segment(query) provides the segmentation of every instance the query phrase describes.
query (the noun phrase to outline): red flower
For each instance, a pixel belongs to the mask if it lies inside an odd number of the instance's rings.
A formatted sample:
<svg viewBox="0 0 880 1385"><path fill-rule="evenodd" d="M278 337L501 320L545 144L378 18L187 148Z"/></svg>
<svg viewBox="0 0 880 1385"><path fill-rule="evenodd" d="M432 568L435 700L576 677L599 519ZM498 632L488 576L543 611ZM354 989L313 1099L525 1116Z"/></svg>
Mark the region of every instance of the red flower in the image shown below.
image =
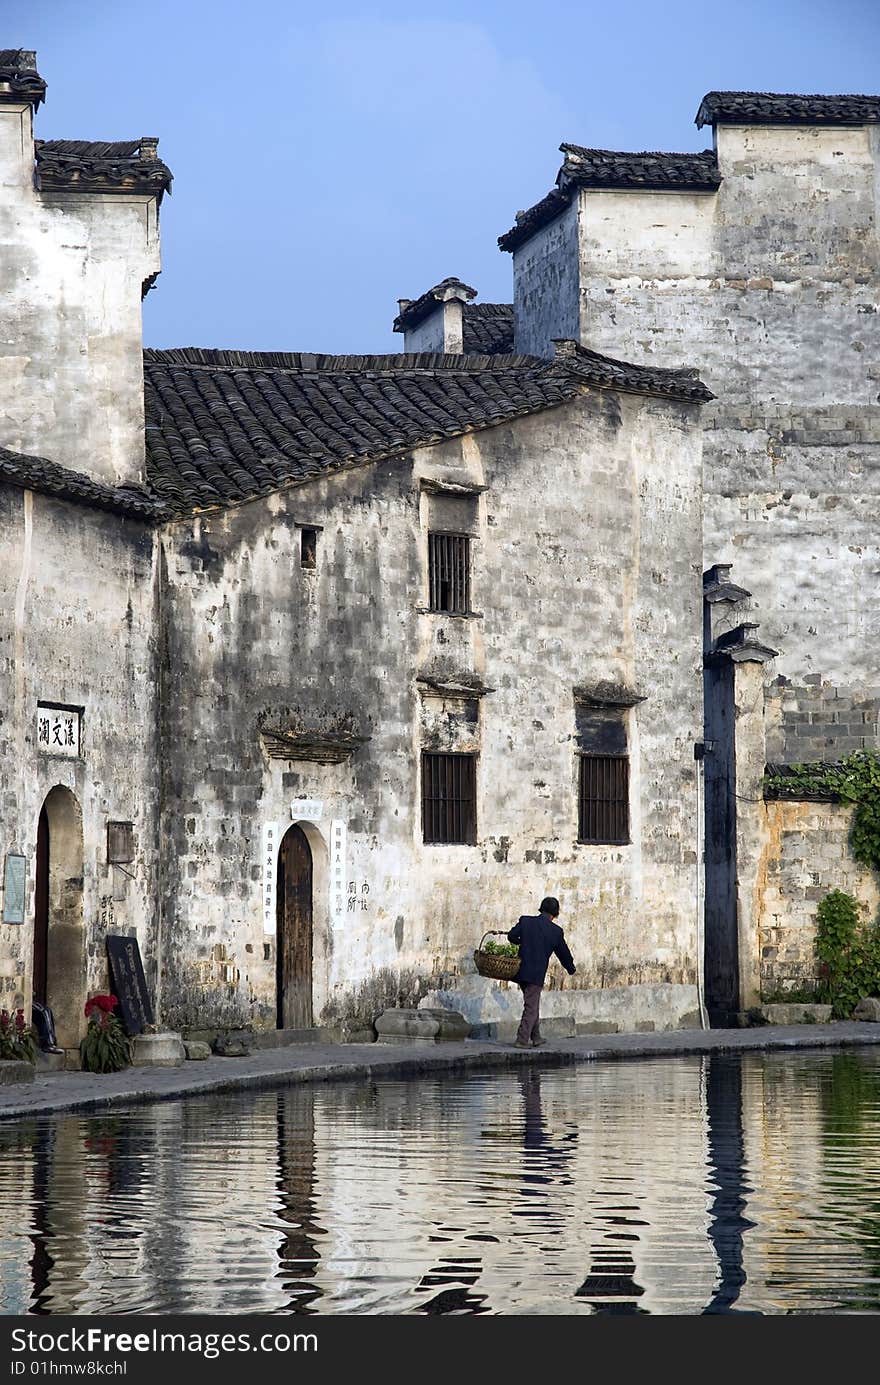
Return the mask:
<svg viewBox="0 0 880 1385"><path fill-rule="evenodd" d="M109 1015L114 1011L118 1002L116 997L111 994L99 994L89 998L85 1004L84 1011L86 1017L90 1018L94 1011L100 1011L104 1015Z"/></svg>
<svg viewBox="0 0 880 1385"><path fill-rule="evenodd" d="M22 1008L17 1008L15 1015L15 1026L18 1032L22 1032L26 1026L24 1011Z"/></svg>

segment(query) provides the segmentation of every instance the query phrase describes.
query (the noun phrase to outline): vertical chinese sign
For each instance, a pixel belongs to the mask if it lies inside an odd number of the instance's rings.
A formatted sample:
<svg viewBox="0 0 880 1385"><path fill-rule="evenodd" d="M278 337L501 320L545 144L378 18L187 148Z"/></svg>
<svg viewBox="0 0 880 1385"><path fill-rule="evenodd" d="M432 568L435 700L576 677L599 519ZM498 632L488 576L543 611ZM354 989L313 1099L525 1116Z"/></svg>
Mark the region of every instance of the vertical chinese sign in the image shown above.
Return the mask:
<svg viewBox="0 0 880 1385"><path fill-rule="evenodd" d="M279 841L279 830L277 822L270 822L263 825L261 846L262 852L262 894L263 930L265 935L274 935L276 931L276 878Z"/></svg>
<svg viewBox="0 0 880 1385"><path fill-rule="evenodd" d="M332 924L339 925L344 921L346 910L346 882L345 878L347 830L346 823L341 820L331 820L329 901Z"/></svg>

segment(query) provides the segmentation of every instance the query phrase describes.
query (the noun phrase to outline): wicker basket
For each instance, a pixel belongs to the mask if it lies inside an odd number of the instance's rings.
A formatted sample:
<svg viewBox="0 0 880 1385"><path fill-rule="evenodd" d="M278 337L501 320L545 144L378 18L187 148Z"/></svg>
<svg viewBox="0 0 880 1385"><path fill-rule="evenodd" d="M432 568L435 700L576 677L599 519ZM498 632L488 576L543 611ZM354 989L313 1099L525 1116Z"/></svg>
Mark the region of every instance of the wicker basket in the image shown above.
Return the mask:
<svg viewBox="0 0 880 1385"><path fill-rule="evenodd" d="M482 950L482 946L486 938L492 933L506 938L506 933L496 930L490 930L480 939L480 944L473 954L476 969L479 974L488 978L508 981L514 979L520 967L520 957L509 955L491 953Z"/></svg>

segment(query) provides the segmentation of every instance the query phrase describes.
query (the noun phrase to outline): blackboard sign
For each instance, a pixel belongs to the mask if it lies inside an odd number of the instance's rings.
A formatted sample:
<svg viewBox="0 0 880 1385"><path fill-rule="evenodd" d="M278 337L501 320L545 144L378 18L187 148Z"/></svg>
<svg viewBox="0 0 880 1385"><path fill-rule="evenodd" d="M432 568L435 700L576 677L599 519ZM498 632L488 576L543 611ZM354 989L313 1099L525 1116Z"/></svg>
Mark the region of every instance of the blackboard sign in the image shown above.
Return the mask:
<svg viewBox="0 0 880 1385"><path fill-rule="evenodd" d="M127 1034L133 1036L141 1033L146 1026L154 1023L153 1012L147 988L137 938L107 934L106 943L114 994L118 997L120 1017Z"/></svg>

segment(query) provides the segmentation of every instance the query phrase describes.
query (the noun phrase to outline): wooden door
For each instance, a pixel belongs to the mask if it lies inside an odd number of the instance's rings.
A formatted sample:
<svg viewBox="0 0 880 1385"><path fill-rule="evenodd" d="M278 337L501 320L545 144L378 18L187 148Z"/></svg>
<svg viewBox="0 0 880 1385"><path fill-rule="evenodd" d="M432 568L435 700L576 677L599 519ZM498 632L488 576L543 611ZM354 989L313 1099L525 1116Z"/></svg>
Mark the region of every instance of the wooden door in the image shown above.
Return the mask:
<svg viewBox="0 0 880 1385"><path fill-rule="evenodd" d="M277 933L276 938L277 1022L278 1028L312 1028L312 854L305 834L299 826L291 826L285 835L279 851L277 886Z"/></svg>
<svg viewBox="0 0 880 1385"><path fill-rule="evenodd" d="M48 816L44 805L39 815L36 854L34 944L33 949L33 1000L47 1006L49 890L50 841Z"/></svg>

